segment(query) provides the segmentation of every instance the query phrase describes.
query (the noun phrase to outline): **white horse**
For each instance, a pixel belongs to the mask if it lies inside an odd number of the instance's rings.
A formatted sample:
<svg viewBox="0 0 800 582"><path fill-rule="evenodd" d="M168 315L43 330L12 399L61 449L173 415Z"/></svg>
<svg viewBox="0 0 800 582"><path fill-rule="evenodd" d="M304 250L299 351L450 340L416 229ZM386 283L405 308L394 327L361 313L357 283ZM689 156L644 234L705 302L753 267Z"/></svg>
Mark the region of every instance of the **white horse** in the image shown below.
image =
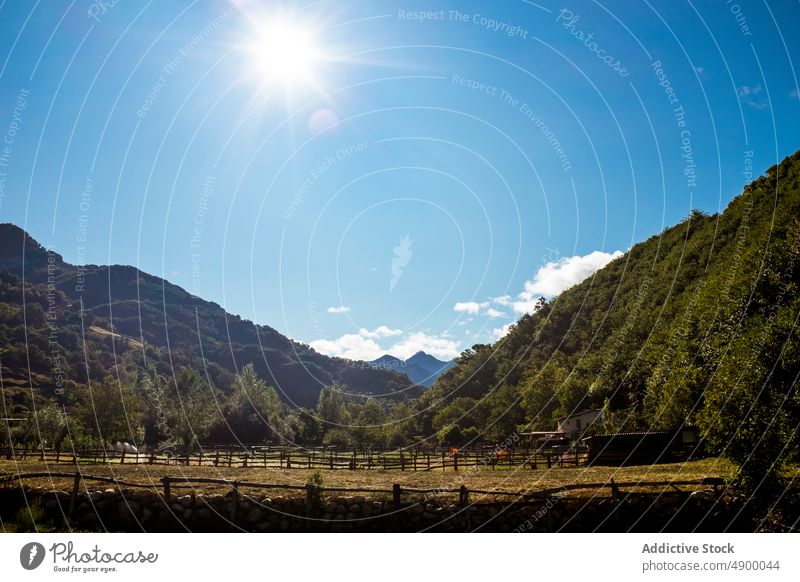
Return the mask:
<svg viewBox="0 0 800 582"><path fill-rule="evenodd" d="M131 453L138 453L138 449L133 445L125 441L116 441L113 445L114 450L118 452Z"/></svg>

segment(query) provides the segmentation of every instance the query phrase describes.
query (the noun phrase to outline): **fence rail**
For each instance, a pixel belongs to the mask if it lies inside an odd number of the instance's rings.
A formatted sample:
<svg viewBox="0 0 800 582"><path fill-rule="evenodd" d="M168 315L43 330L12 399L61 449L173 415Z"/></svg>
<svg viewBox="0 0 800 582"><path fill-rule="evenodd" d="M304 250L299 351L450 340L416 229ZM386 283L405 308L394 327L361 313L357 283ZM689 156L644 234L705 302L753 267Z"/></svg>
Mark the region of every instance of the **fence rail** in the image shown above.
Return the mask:
<svg viewBox="0 0 800 582"><path fill-rule="evenodd" d="M204 448L198 452L187 455L121 452L102 448L92 448L68 450L36 449L13 447L0 448L0 456L10 460L36 460L48 463L85 464L105 464L114 463L129 464L202 466L277 469L378 470L420 471L453 470L482 466L494 469L525 467L533 469L559 467L573 467L586 465L588 457L586 451L576 450L564 452L530 449L500 450L482 449L396 450L391 451L324 449L259 446L242 448L226 447Z"/></svg>

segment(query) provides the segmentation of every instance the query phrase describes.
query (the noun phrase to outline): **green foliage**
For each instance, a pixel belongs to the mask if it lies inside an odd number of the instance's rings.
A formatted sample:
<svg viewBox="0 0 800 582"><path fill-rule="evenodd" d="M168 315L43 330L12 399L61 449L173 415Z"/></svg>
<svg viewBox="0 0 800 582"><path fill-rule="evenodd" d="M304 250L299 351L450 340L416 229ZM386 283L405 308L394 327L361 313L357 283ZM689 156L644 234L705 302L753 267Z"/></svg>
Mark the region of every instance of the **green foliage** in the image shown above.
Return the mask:
<svg viewBox="0 0 800 582"><path fill-rule="evenodd" d="M17 512L13 521L4 524L5 531L9 533L46 533L55 531L55 527L52 522L47 516L46 512L40 500L37 499L26 507L21 509Z"/></svg>
<svg viewBox="0 0 800 582"><path fill-rule="evenodd" d="M93 382L79 389L79 403L75 409L74 414L82 431L98 442L107 445L118 440L136 442L139 438L144 408L144 403L131 384L124 378L108 376L99 382Z"/></svg>
<svg viewBox="0 0 800 582"><path fill-rule="evenodd" d="M267 442L279 443L293 440L294 432L291 426L287 423L283 404L274 388L268 385L256 374L253 363L245 365L234 379L234 391L225 406L227 425L239 441L248 443Z"/></svg>
<svg viewBox="0 0 800 582"><path fill-rule="evenodd" d="M217 412L218 408L214 387L210 385L192 368L182 368L179 374L173 392L175 397L170 411L170 418L173 433L178 441L182 446L185 454L189 453L193 446L197 445L206 438L218 418Z"/></svg>
<svg viewBox="0 0 800 582"><path fill-rule="evenodd" d="M317 470L312 473L307 479L308 497L308 502L313 513L318 514L320 513L324 505L324 495L323 484L324 486L323 476L321 472Z"/></svg>

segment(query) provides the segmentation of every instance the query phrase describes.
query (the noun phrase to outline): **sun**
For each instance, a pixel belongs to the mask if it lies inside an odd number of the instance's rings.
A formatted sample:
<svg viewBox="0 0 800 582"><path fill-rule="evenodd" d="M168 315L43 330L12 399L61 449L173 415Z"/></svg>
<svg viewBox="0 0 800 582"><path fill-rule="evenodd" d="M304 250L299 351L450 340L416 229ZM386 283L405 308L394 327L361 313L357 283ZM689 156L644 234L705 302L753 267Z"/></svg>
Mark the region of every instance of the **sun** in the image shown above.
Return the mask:
<svg viewBox="0 0 800 582"><path fill-rule="evenodd" d="M322 58L311 31L284 18L271 18L260 24L247 44L247 56L254 72L262 82L269 84L277 84L289 87L314 84L318 77L316 68Z"/></svg>

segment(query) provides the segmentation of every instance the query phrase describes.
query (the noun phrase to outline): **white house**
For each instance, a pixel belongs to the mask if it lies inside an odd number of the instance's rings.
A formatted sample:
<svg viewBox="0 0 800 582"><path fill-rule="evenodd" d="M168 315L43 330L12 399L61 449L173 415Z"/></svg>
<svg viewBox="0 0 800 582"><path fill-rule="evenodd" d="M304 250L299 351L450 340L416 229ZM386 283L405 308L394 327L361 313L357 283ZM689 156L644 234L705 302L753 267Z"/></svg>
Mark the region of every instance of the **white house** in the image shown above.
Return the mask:
<svg viewBox="0 0 800 582"><path fill-rule="evenodd" d="M581 434L587 426L602 418L602 409L595 409L578 412L558 419L557 423L557 431L563 433L573 436Z"/></svg>

